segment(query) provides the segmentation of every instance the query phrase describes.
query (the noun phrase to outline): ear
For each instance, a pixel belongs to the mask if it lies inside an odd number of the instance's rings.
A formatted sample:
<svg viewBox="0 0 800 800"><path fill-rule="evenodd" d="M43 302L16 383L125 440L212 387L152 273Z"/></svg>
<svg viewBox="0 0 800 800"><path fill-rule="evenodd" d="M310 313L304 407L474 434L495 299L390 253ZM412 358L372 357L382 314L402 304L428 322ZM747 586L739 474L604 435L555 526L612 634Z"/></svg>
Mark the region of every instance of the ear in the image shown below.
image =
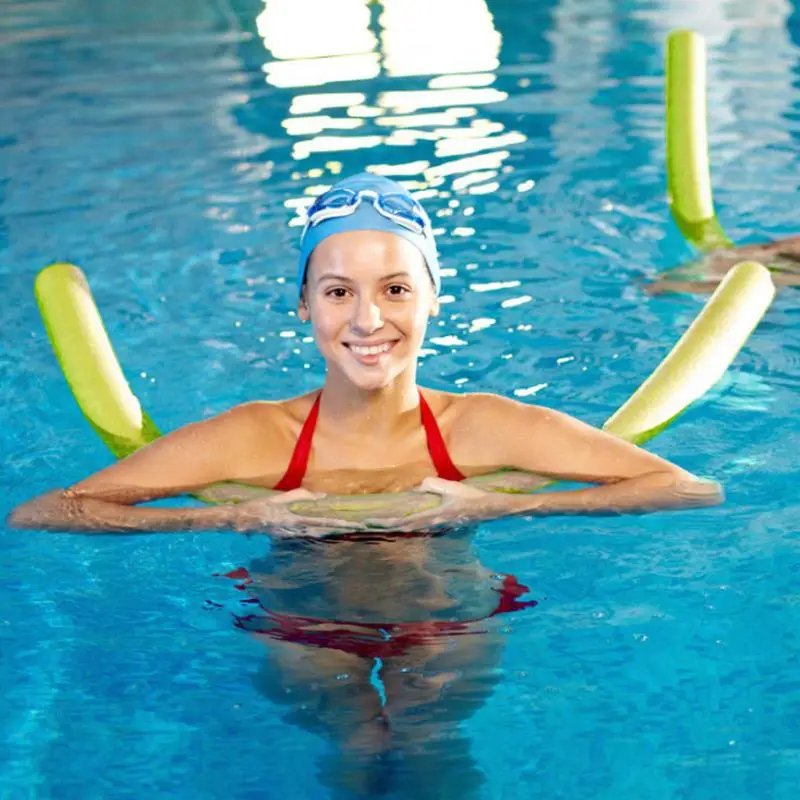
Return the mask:
<svg viewBox="0 0 800 800"><path fill-rule="evenodd" d="M434 297L432 301L429 313L429 316L432 317L438 316L440 311L440 303L438 297Z"/></svg>
<svg viewBox="0 0 800 800"><path fill-rule="evenodd" d="M297 316L302 322L306 322L310 321L310 310L306 298L306 291L304 287L298 305Z"/></svg>

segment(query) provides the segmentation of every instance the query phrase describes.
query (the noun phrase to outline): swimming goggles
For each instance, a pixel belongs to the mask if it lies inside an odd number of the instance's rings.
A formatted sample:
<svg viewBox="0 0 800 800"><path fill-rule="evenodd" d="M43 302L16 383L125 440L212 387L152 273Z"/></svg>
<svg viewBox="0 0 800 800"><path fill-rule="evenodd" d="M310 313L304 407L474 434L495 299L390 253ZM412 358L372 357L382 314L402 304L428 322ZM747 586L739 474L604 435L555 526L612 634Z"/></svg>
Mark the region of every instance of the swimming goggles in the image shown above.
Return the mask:
<svg viewBox="0 0 800 800"><path fill-rule="evenodd" d="M394 223L414 233L429 238L432 234L431 224L427 214L419 203L407 194L399 193L379 193L370 189L353 190L344 188L334 188L318 197L309 209L304 234L310 228L330 219L347 216L355 213L363 200L369 200L377 212Z"/></svg>

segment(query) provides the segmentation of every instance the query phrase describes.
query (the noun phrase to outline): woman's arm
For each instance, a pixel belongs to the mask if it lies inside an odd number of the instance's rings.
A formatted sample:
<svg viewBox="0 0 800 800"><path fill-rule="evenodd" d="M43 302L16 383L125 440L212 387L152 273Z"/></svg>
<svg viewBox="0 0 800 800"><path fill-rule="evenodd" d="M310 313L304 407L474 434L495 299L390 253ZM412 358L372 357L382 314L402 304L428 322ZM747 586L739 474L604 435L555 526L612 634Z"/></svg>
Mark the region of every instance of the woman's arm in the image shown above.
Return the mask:
<svg viewBox="0 0 800 800"><path fill-rule="evenodd" d="M407 531L481 522L508 516L597 515L641 514L664 509L682 509L716 505L723 501L723 490L717 482L702 480L662 458L559 412L528 405L494 395L474 395L463 397L463 411L450 433L454 444L452 451L457 464L485 464L492 470L507 468L529 471L550 479L599 484L591 488L529 495L487 492L471 485L429 477L416 490L442 495L442 502L437 508L403 518L364 520L368 527Z"/></svg>
<svg viewBox="0 0 800 800"><path fill-rule="evenodd" d="M142 532L187 531L233 529L235 525L235 507L226 505L203 508L144 508L107 501L80 494L71 489L53 491L22 504L12 511L8 519L9 527L82 532Z"/></svg>
<svg viewBox="0 0 800 800"><path fill-rule="evenodd" d="M601 514L644 513L661 509L674 509L713 505L723 502L723 491L717 483L700 479L670 462L612 435L559 412L492 395L478 395L471 399L475 407L468 412L475 429L492 432L485 440L492 464L532 472L554 479L601 485L568 492L545 492L529 496L507 496L509 513L550 514Z"/></svg>
<svg viewBox="0 0 800 800"><path fill-rule="evenodd" d="M625 514L643 514L659 510L696 508L718 505L725 499L721 485L713 481L702 480L690 475L682 477L663 470L625 479L613 484L565 492L546 492L535 495L512 496L508 513L515 515L588 515L607 516Z"/></svg>
<svg viewBox="0 0 800 800"><path fill-rule="evenodd" d="M66 490L51 492L20 505L10 514L8 522L11 527L79 531L160 531L224 529L236 526L235 506L224 506L205 508L136 508L135 504L155 499L180 495L195 489L225 480L244 480L258 473L258 458L263 459L269 411L262 406L244 405L211 419L183 427Z"/></svg>
<svg viewBox="0 0 800 800"><path fill-rule="evenodd" d="M488 492L468 485L436 478L426 479L416 490L439 494L442 498L441 505L435 509L402 518L365 520L366 526L400 531L431 530L439 526L466 525L511 516L587 515L608 516L623 514L640 514L662 509L680 509L715 505L722 501L722 490L718 484L693 478L683 481L663 472L654 472L609 485L573 491L541 493L533 495L508 494Z"/></svg>
<svg viewBox="0 0 800 800"><path fill-rule="evenodd" d="M716 290L723 276L719 275L719 279L713 279L698 281L672 280L667 277L651 283L643 284L644 291L652 295L675 293L709 294ZM800 286L800 274L775 270L770 270L770 274L774 284L779 288Z"/></svg>
<svg viewBox="0 0 800 800"><path fill-rule="evenodd" d="M267 533L284 537L307 536L317 537L329 534L364 530L365 524L343 520L304 516L293 513L289 507L291 503L316 499L325 496L297 489L264 499L258 499L234 505L223 505L206 508L173 509L169 508L138 508L79 495L72 490L51 492L18 507L9 517L10 527L79 532L117 532L115 533L225 530L249 533Z"/></svg>
<svg viewBox="0 0 800 800"><path fill-rule="evenodd" d="M684 280L672 279L665 277L650 283L643 284L642 287L647 294L654 295L676 293L710 294L716 290L724 276L720 275L717 279L699 280Z"/></svg>

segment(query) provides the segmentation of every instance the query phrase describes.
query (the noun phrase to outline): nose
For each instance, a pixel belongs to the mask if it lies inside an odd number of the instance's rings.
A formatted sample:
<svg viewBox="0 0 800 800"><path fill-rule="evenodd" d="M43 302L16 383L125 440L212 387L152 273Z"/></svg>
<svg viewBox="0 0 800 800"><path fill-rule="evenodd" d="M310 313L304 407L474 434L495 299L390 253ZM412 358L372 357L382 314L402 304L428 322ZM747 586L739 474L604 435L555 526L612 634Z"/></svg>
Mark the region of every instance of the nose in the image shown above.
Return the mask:
<svg viewBox="0 0 800 800"><path fill-rule="evenodd" d="M354 331L365 335L369 335L378 330L383 326L382 313L380 306L371 296L362 293L353 307L353 315L351 321L351 326Z"/></svg>

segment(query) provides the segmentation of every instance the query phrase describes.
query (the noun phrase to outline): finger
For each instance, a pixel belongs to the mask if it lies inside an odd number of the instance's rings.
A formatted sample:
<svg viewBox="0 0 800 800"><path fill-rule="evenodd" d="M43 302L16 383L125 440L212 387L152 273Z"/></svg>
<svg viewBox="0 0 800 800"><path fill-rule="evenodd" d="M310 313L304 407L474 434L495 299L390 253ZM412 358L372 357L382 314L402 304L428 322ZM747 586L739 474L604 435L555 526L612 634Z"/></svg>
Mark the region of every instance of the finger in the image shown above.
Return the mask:
<svg viewBox="0 0 800 800"><path fill-rule="evenodd" d="M348 520L325 518L295 515L297 523L311 527L327 527L339 530L363 530L366 526L364 522Z"/></svg>
<svg viewBox="0 0 800 800"><path fill-rule="evenodd" d="M461 482L448 480L437 477L428 477L414 490L416 491L436 494L443 498L455 498L468 499L480 497L487 494L484 490Z"/></svg>
<svg viewBox="0 0 800 800"><path fill-rule="evenodd" d="M425 493L446 494L452 491L453 482L437 477L426 477L413 491Z"/></svg>
<svg viewBox="0 0 800 800"><path fill-rule="evenodd" d="M363 520L364 525L369 528L386 529L396 529L402 525L407 520L402 520L398 518L393 519L379 518L367 518Z"/></svg>
<svg viewBox="0 0 800 800"><path fill-rule="evenodd" d="M325 527L316 525L312 526L305 524L288 524L285 522L277 526L267 526L270 534L279 536L283 538L303 538L307 537L320 538L331 534L342 533L341 527Z"/></svg>
<svg viewBox="0 0 800 800"><path fill-rule="evenodd" d="M314 493L302 488L297 488L270 498L268 502L275 504L289 504L301 501L316 500L325 497L325 493Z"/></svg>

